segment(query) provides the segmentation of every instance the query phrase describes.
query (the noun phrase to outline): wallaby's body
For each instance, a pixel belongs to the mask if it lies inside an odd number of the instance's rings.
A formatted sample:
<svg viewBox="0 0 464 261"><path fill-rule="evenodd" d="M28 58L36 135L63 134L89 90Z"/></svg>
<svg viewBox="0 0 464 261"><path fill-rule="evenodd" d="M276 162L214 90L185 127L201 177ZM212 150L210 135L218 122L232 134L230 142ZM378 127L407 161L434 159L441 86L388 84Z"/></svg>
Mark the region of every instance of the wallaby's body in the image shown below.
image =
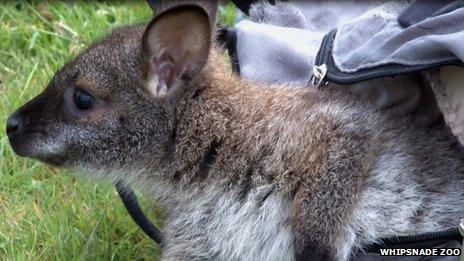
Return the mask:
<svg viewBox="0 0 464 261"><path fill-rule="evenodd" d="M18 154L35 158L56 165L81 169L142 186L164 206L167 212L163 258L167 260L217 259L222 260L286 260L316 257L346 259L356 250L383 237L412 234L443 229L455 226L464 213L461 203L464 199L464 152L446 128L439 128L426 132L415 128L408 119L398 119L360 102L342 91L312 89L254 85L245 82L232 74L218 49L208 42L211 32L201 10L192 7L172 11L155 19L147 28L140 26L117 31L103 41L96 44L58 72L45 92L16 112L9 120L8 133L13 147ZM88 93L92 93L91 106L87 106L89 98ZM210 35L199 40L203 33Z"/></svg>

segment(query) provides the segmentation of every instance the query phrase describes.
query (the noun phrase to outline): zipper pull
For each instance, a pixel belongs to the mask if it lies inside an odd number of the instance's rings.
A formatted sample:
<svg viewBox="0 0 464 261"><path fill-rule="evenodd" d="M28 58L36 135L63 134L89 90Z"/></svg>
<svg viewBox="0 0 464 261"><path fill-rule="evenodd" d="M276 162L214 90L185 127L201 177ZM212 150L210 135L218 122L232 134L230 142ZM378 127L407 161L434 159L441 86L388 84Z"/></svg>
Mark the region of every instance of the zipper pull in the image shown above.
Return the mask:
<svg viewBox="0 0 464 261"><path fill-rule="evenodd" d="M312 71L312 75L310 79L310 84L316 88L320 86L324 79L327 73L327 66L324 62L324 64L316 66L316 65L314 66Z"/></svg>

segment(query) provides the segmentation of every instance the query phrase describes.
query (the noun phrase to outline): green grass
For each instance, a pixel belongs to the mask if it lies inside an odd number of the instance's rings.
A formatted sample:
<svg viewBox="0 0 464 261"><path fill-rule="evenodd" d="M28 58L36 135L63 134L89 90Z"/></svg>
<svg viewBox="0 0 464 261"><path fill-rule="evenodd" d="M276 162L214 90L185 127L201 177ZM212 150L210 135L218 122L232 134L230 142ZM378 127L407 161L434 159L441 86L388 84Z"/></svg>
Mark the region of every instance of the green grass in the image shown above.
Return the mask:
<svg viewBox="0 0 464 261"><path fill-rule="evenodd" d="M156 244L147 238L130 219L111 184L91 182L75 177L70 173L44 165L38 162L17 157L11 150L5 132L5 122L9 114L40 92L58 69L93 41L108 33L112 28L150 20L151 11L144 1L76 2L47 1L43 2L5 1L0 6L0 153L2 158L0 162L0 260L136 260L153 259L160 254ZM153 210L147 199L143 199L142 206L146 210ZM156 220L154 211L150 211L151 220Z"/></svg>

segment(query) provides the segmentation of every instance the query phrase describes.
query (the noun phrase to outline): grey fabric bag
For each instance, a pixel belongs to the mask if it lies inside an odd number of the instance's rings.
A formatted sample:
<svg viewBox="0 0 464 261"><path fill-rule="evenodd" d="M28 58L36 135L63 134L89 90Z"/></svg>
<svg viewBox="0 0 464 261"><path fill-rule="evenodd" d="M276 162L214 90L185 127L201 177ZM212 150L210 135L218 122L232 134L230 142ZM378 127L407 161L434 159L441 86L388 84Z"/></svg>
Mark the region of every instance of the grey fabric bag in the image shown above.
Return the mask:
<svg viewBox="0 0 464 261"><path fill-rule="evenodd" d="M464 1L419 1L412 4L408 1L304 1L278 2L273 6L266 2L254 3L249 10L251 20L243 20L235 26L236 38L236 52L240 75L250 80L266 83L283 83L291 85L309 85L314 66L326 65L327 71L322 77L326 80L337 83L346 84L392 75L398 75L445 65L461 65L464 58Z"/></svg>
<svg viewBox="0 0 464 261"><path fill-rule="evenodd" d="M232 57L234 68L242 77L255 82L269 84L283 84L289 86L317 86L330 82L334 85L342 85L362 98L366 98L382 109L394 107L396 112L403 114L412 114L416 122L424 126L431 126L437 123L443 118L464 146L464 118L457 117L464 109L459 102L450 98L459 86L444 86L439 74L453 65L463 66L464 52L464 0L422 0L418 1L396 0L372 0L320 1L314 0L282 2L272 5L263 0L253 3L249 10L249 19L243 19L231 29L227 30L227 46ZM464 69L453 78L464 78Z"/></svg>

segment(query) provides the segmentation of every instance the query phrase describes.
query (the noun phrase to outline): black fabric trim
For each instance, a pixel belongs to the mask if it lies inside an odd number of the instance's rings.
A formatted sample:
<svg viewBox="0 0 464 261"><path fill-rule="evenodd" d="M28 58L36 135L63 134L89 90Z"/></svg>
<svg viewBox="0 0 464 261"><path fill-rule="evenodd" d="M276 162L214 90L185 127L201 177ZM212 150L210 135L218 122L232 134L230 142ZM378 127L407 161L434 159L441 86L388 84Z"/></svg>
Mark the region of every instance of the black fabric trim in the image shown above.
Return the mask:
<svg viewBox="0 0 464 261"><path fill-rule="evenodd" d="M449 65L455 65L464 67L464 63L458 58L450 60L431 64L412 66L397 64L389 64L361 70L353 73L347 73L340 71L334 63L332 51L334 41L337 30L335 28L324 37L317 55L315 63L318 66L324 64L327 66L327 72L324 80L339 84L352 84L372 79L390 76L404 75L410 73L439 67Z"/></svg>

